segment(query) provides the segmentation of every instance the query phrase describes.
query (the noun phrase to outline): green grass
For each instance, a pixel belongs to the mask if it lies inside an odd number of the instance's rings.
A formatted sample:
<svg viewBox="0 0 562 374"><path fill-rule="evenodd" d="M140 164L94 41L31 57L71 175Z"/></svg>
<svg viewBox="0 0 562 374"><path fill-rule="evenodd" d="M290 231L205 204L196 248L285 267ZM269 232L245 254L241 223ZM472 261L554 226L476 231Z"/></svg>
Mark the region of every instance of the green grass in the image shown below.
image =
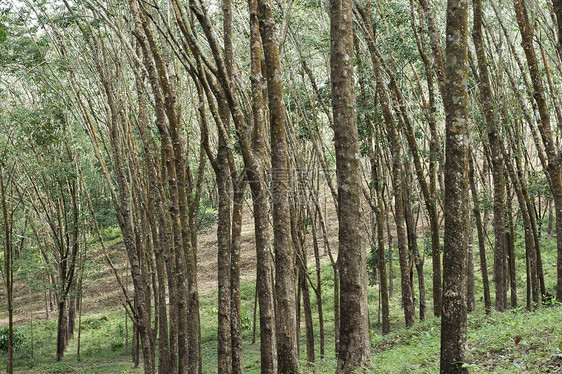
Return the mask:
<svg viewBox="0 0 562 374"><path fill-rule="evenodd" d="M562 306L542 307L530 313L520 307L502 314L494 312L488 316L484 314L480 268L475 241L473 248L475 252L476 311L468 316L467 365L472 373L530 373L555 372L562 369ZM76 360L77 334L70 342L64 359L58 363L54 362L56 331L55 321L44 321L34 324L34 359L31 360L29 323L18 326L25 338L24 344L16 353L16 372L25 373L141 373L141 369L134 369L130 356L125 353L124 311L120 309L84 316L82 323L81 361ZM378 322L378 290L376 286L369 286L369 306L371 322L371 336L372 358L370 371L374 373L437 373L439 368L440 320L431 316L425 321L419 321L410 329L405 329L403 313L400 306L400 288L398 262L395 257L395 293L391 303L391 334L382 336ZM316 347L316 362L308 367L306 363L306 346L304 338L304 317L301 318L300 350L303 373L334 373L336 365L334 350L333 273L330 264L324 264L322 270L322 290L326 339L325 346L326 352L324 360L319 358L319 327L315 294L311 291L311 297ZM245 372L251 374L260 372L259 329L259 318L256 343L252 344L253 307L255 290L253 282L243 282L241 286L244 357ZM205 373L216 373L217 297L216 292L201 295L202 356ZM553 294L555 285L556 261L555 239L544 237L542 241L543 260L547 291ZM523 241L519 232L516 239L519 306L525 306L525 261ZM428 314L432 315L431 256L426 255L425 274L428 308ZM491 279L494 255L489 250L488 257L489 275ZM0 358L0 366L5 368L5 353Z"/></svg>
<svg viewBox="0 0 562 374"><path fill-rule="evenodd" d="M15 352L15 370L19 373L113 373L141 373L140 369L135 369L131 361L131 356L125 353L125 321L123 309L93 314L82 317L81 332L80 362L77 358L78 324L76 328L74 338L70 340L62 362L55 362L56 342L56 320L41 321L33 323L33 355L31 345L31 326L29 322L16 327L25 338L23 346ZM4 368L6 358L4 352L0 363ZM129 337L132 336L132 325L129 320Z"/></svg>

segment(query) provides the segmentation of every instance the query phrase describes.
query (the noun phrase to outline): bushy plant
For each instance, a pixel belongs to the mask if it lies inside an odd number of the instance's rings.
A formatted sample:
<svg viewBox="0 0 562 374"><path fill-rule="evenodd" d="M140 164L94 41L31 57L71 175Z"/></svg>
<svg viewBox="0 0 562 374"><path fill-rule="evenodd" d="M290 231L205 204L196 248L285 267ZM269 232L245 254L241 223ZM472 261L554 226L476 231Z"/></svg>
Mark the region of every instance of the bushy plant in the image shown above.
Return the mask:
<svg viewBox="0 0 562 374"><path fill-rule="evenodd" d="M14 328L13 335L13 340L14 350L18 350L23 346L25 339L25 335L22 330L18 328ZM0 352L7 352L8 348L9 340L9 328L10 327L6 326L0 330Z"/></svg>
<svg viewBox="0 0 562 374"><path fill-rule="evenodd" d="M104 240L105 241L110 241L122 236L121 229L117 226L110 226L105 228L103 228L101 233Z"/></svg>

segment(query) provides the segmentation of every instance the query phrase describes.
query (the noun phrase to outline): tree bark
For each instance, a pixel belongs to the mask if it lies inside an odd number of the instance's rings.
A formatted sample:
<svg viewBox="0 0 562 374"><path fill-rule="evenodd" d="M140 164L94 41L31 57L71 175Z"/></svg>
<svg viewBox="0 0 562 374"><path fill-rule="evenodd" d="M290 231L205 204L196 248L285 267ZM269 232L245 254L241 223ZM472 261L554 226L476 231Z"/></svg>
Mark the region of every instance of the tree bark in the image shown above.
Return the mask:
<svg viewBox="0 0 562 374"><path fill-rule="evenodd" d="M276 33L275 23L270 0L258 0L258 15L265 60L270 121L271 151L271 168L274 246L275 259L276 324L278 373L298 373L299 365L295 307L296 307L295 292L294 254L292 249L291 238L289 199L289 173L286 117L283 99L282 73L279 55L279 46Z"/></svg>
<svg viewBox="0 0 562 374"><path fill-rule="evenodd" d="M420 312L420 320L425 320L427 316L426 294L425 287L425 280L423 270L424 261L420 255L417 240L416 228L410 200L410 193L409 184L407 180L408 176L404 176L403 180L404 192L403 197L406 227L407 232L409 252L410 252L413 258L418 278Z"/></svg>
<svg viewBox="0 0 562 374"><path fill-rule="evenodd" d="M443 299L441 329L441 347L440 372L444 374L467 373L467 368L462 368L466 358L466 317L467 313L466 298L466 277L468 234L468 146L469 142L468 125L468 110L467 71L468 53L467 46L468 24L468 0L448 0L447 8L446 51L446 95L444 99L446 119L445 200L445 216L443 274Z"/></svg>
<svg viewBox="0 0 562 374"><path fill-rule="evenodd" d="M243 205L247 183L245 174L242 180L238 181L237 185L234 189L233 209L232 214L231 255L231 271L230 275L231 289L231 335L232 357L232 374L243 374L242 339L241 305L240 284L240 263L241 237L243 210Z"/></svg>
<svg viewBox="0 0 562 374"><path fill-rule="evenodd" d="M485 308L486 313L489 314L492 309L488 276L486 246L486 241L479 204L478 193L474 173L474 169L472 156L469 156L469 179L472 199L473 207L473 213L477 230L478 243L479 249L480 264L482 277Z"/></svg>
<svg viewBox="0 0 562 374"><path fill-rule="evenodd" d="M353 17L351 0L330 0L331 54L330 58L334 128L338 185L339 250L338 255L338 265L341 289L340 298L340 342L337 371L348 373L361 369L370 359L370 352L366 287L366 257L361 230L358 224L361 220L360 203L360 186L359 143L356 116L354 78L352 61L353 51Z"/></svg>

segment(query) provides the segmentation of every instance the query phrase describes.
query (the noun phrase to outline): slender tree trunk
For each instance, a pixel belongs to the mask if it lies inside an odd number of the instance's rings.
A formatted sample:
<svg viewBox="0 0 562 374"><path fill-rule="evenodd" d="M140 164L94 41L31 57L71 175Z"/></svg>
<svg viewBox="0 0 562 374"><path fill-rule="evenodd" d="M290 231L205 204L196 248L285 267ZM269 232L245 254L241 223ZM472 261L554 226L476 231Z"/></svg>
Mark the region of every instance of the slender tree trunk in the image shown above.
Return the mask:
<svg viewBox="0 0 562 374"><path fill-rule="evenodd" d="M300 279L300 284L302 292L303 298L303 304L305 317L306 339L307 362L312 364L315 360L315 350L314 337L313 324L311 304L309 287L308 286L306 273L306 263L305 261ZM303 260L307 257L303 250Z"/></svg>
<svg viewBox="0 0 562 374"><path fill-rule="evenodd" d="M330 5L331 37L331 55L330 59L332 86L332 96L338 189L339 246L338 259L341 286L340 303L340 345L338 355L338 372L350 373L363 367L370 358L366 285L366 257L361 230L358 224L361 220L360 201L360 184L359 143L356 116L354 78L352 61L353 51L353 17L351 0L331 0Z"/></svg>
<svg viewBox="0 0 562 374"><path fill-rule="evenodd" d="M425 116L429 124L430 132L429 189L426 201L430 223L431 235L432 260L433 278L433 310L434 316L439 317L441 312L441 253L439 237L439 219L437 209L438 196L437 195L437 172L441 150L439 136L437 131L436 108L434 88L434 75L433 68L426 50L424 39L420 37L415 24L415 13L413 0L410 1L411 12L411 22L419 54L423 62L428 94L428 98L427 103L422 94L422 101L425 111ZM420 0L420 3L424 4L427 9L425 18L433 22L433 16L429 8L427 0ZM432 32L433 23L428 27L428 31ZM409 144L411 139L415 139L411 134L409 137ZM434 61L438 64L438 58ZM420 83L419 85L420 91L422 91Z"/></svg>
<svg viewBox="0 0 562 374"><path fill-rule="evenodd" d="M523 181L520 173L516 174L512 162L507 157L507 152L502 145L502 152L506 161L505 165L518 201L521 215L523 222L525 240L526 254L526 259L529 275L529 282L531 297L528 303L528 307L531 307L531 299L537 306L540 301L539 282L537 262L537 257L538 253L537 248L538 238L535 234L535 230L533 230L533 222L529 213L529 204L527 204L526 189L523 185Z"/></svg>
<svg viewBox="0 0 562 374"><path fill-rule="evenodd" d="M476 306L475 293L474 263L473 244L473 232L472 223L470 219L468 223L469 227L468 244L467 267L467 312L470 313L474 311Z"/></svg>
<svg viewBox="0 0 562 374"><path fill-rule="evenodd" d="M474 25L472 34L475 46L479 70L479 77L480 98L487 126L488 137L490 145L492 164L494 207L494 218L493 222L495 238L494 254L494 278L496 294L496 309L503 312L507 307L507 278L505 273L507 246L504 233L505 231L505 193L506 195L503 166L503 160L497 126L497 116L494 109L495 104L490 84L487 62L482 34L482 0L475 0L473 3Z"/></svg>
<svg viewBox="0 0 562 374"><path fill-rule="evenodd" d="M403 173L400 141L398 133L396 130L388 96L386 90L382 74L380 57L375 44L372 31L366 33L371 59L375 74L377 91L383 114L385 124L387 128L387 137L390 144L390 149L392 157L392 164L391 168L393 192L395 205L395 217L400 266L402 302L404 310L404 314L407 327L413 326L415 317L415 308L414 303L413 288L410 275L410 264L407 245L407 235L405 225L405 213L403 201ZM370 19L370 17L365 17L365 19Z"/></svg>
<svg viewBox="0 0 562 374"><path fill-rule="evenodd" d="M515 236L513 218L513 208L512 203L510 198L511 194L508 188L507 200L508 202L506 211L508 215L508 230L506 230L505 235L507 247L507 262L509 273L510 302L511 308L517 308L517 293L516 278L515 255Z"/></svg>
<svg viewBox="0 0 562 374"><path fill-rule="evenodd" d="M218 374L231 374L233 369L232 354L232 313L231 309L232 295L231 285L232 277L232 250L231 246L232 242L231 231L233 224L231 220L232 206L232 194L230 178L236 172L229 169L229 155L227 147L227 139L225 139L224 130L218 129L219 137L217 156L213 167L216 175L218 195L218 214L217 229L218 251L218 331L217 335L218 357ZM232 77L233 56L232 45L232 12L230 0L222 0L223 22L224 60L227 76ZM230 112L226 100L218 103L220 117L225 130L230 128Z"/></svg>
<svg viewBox="0 0 562 374"><path fill-rule="evenodd" d="M538 125L548 162L545 172L548 181L552 192L555 206L556 216L557 238L557 290L556 297L558 301L562 301L562 177L560 153L557 149L550 122L550 112L546 100L544 87L533 43L534 33L534 26L529 23L526 6L522 0L514 0L514 5L517 22L521 33L521 41L526 58L534 91L533 96L535 100L539 117Z"/></svg>
<svg viewBox="0 0 562 374"><path fill-rule="evenodd" d="M231 271L230 275L231 289L231 320L232 372L234 374L243 374L242 339L241 304L240 285L240 263L241 237L243 210L243 206L247 182L244 175L244 179L237 182L234 191L232 218L231 249Z"/></svg>
<svg viewBox="0 0 562 374"><path fill-rule="evenodd" d="M138 368L140 364L140 356L139 343L140 345L139 333L136 322L134 320L133 322L133 326L132 347L132 359L135 368Z"/></svg>
<svg viewBox="0 0 562 374"><path fill-rule="evenodd" d="M230 374L232 369L231 310L231 276L230 272L231 268L231 206L232 196L230 188L230 174L226 152L226 145L224 140L219 140L219 148L217 158L217 167L216 171L218 195L218 212L217 227L218 249L218 330L217 338L218 340L218 370L219 374Z"/></svg>
<svg viewBox="0 0 562 374"><path fill-rule="evenodd" d="M376 239L378 262L379 286L380 301L382 312L382 333L386 334L390 332L389 304L389 295L385 248L384 241L384 219L385 215L383 197L384 192L382 180L383 176L380 170L380 165L377 161L377 155L379 153L374 141L375 138L372 126L369 126L368 131L370 146L369 153L371 168L371 184L373 204L376 204L374 208L375 220L373 230L376 230Z"/></svg>
<svg viewBox="0 0 562 374"><path fill-rule="evenodd" d="M426 294L425 287L425 280L423 270L423 260L420 255L417 242L416 228L410 200L410 195L409 186L407 181L407 177L404 177L403 183L404 187L403 199L405 211L405 218L408 240L408 245L410 253L412 254L418 278L420 313L420 320L425 320L427 316Z"/></svg>
<svg viewBox="0 0 562 374"><path fill-rule="evenodd" d="M320 341L320 358L324 360L325 354L325 333L324 326L323 303L322 292L321 269L320 256L318 240L316 221L316 214L312 215L309 209L309 217L311 217L311 229L313 240L313 245L315 260L316 280L317 284L315 289L317 306L319 327Z"/></svg>
<svg viewBox="0 0 562 374"><path fill-rule="evenodd" d="M76 298L74 294L69 298L68 309L68 316L66 332L67 334L67 341L68 341L72 338L74 334L75 317L76 307L75 309L76 302ZM71 288L75 289L75 286Z"/></svg>
<svg viewBox="0 0 562 374"><path fill-rule="evenodd" d="M56 360L59 361L62 359L66 346L66 302L62 300L62 295L61 300L58 304L57 331Z"/></svg>
<svg viewBox="0 0 562 374"><path fill-rule="evenodd" d="M311 194L316 210L317 216L319 220L322 231L322 235L325 251L328 254L333 273L333 296L334 304L333 302L334 322L334 340L336 359L338 354L340 345L340 280L338 263L336 261L333 256L329 240L325 219L318 201L318 196Z"/></svg>
<svg viewBox="0 0 562 374"><path fill-rule="evenodd" d="M295 295L294 255L291 244L290 212L289 205L289 172L286 117L283 99L282 72L279 55L279 46L276 33L275 23L270 0L258 0L258 13L260 20L260 28L265 60L270 120L272 184L272 194L275 264L276 325L278 373L298 373L299 365L295 308L296 304Z"/></svg>
<svg viewBox="0 0 562 374"><path fill-rule="evenodd" d="M393 260L393 246L392 235L390 230L390 226L389 213L386 209L385 217L388 245L388 256L389 278L389 298L392 299L394 295L394 281ZM380 197L383 198L383 196Z"/></svg>
<svg viewBox="0 0 562 374"><path fill-rule="evenodd" d="M468 207L468 146L469 142L468 125L468 102L467 79L468 53L467 49L468 19L468 2L464 0L448 0L447 8L446 51L446 94L444 98L446 119L445 203L444 253L443 264L443 290L441 332L441 349L440 372L444 374L467 373L467 369L462 367L466 357L466 292L467 288L466 277L469 214Z"/></svg>
<svg viewBox="0 0 562 374"><path fill-rule="evenodd" d="M299 285L302 295L303 308L305 317L306 341L307 361L309 364L315 362L315 350L313 324L311 302L310 296L307 255L305 244L304 246L305 240L302 230L304 229L299 223L299 208L296 204L292 206L291 213L291 232L296 253L299 271ZM295 195L294 198L296 199L299 197ZM297 324L301 324L299 320Z"/></svg>
<svg viewBox="0 0 562 374"><path fill-rule="evenodd" d="M379 281L382 312L382 333L385 334L390 333L389 299L389 294L387 276L386 261L384 241L384 215L382 199L381 195L383 194L379 190L378 207L376 214L377 224L377 236L378 258L380 282Z"/></svg>
<svg viewBox="0 0 562 374"><path fill-rule="evenodd" d="M248 139L241 138L244 162L247 169L249 181L253 199L257 262L258 272L256 281L260 320L260 337L261 369L262 373L275 373L276 356L275 351L275 329L274 296L273 285L271 281L273 272L271 260L272 253L270 244L269 229L269 218L268 205L263 178L263 169L265 144L263 144L263 134L264 112L261 67L261 43L257 7L257 0L248 0L250 19L250 42L252 99L254 140L254 144L252 149Z"/></svg>
<svg viewBox="0 0 562 374"><path fill-rule="evenodd" d="M8 202L7 189L4 179L4 163L2 159L0 162L0 188L2 208L3 226L5 246L4 249L4 272L8 310L8 346L7 365L6 369L8 374L14 374L14 351L13 318L13 274L12 259L13 249L11 237L11 225L9 219L8 220L9 215L7 203Z"/></svg>

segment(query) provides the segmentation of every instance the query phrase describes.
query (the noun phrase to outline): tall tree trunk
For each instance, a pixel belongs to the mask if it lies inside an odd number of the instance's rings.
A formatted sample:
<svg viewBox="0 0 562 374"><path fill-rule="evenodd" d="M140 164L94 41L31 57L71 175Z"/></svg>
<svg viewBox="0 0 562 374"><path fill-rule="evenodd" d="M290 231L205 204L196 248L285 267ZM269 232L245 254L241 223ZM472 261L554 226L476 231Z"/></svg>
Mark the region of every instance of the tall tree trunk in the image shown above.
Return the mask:
<svg viewBox="0 0 562 374"><path fill-rule="evenodd" d="M234 224L231 220L232 196L230 177L236 173L229 168L229 155L227 147L227 139L225 139L224 130L218 129L219 138L216 162L213 166L216 176L219 202L217 228L218 250L218 328L217 340L218 350L218 374L231 374L233 369L232 352L232 313L231 309L232 295L232 272L232 243L231 230ZM223 22L224 59L226 74L231 78L233 65L232 26L232 12L230 0L222 0ZM218 102L219 112L224 128L228 131L230 124L230 112L226 100Z"/></svg>
<svg viewBox="0 0 562 374"><path fill-rule="evenodd" d="M351 0L330 0L331 54L330 58L334 127L338 189L339 244L338 259L341 289L340 298L340 345L338 355L338 372L350 373L363 367L370 358L366 285L366 257L361 230L358 224L361 220L359 146L359 142L356 115L354 77L352 61L353 51L353 17Z"/></svg>
<svg viewBox="0 0 562 374"><path fill-rule="evenodd" d="M494 213L493 224L495 237L494 254L494 277L496 296L496 310L503 311L507 308L507 277L505 273L507 246L505 240L505 194L506 194L504 177L503 160L497 126L498 121L494 106L495 105L490 83L488 68L482 32L482 0L473 0L474 25L472 34L478 62L480 98L486 122L492 161L493 189L494 202L493 207Z"/></svg>
<svg viewBox="0 0 562 374"><path fill-rule="evenodd" d="M424 66L428 95L428 101L421 95L425 116L430 126L430 143L429 178L428 197L424 195L429 216L431 235L432 261L433 297L433 310L434 316L439 317L441 312L441 256L439 224L439 219L437 209L438 198L437 191L437 181L438 177L437 172L441 155L441 148L439 136L437 131L436 108L434 88L434 75L433 68L426 50L424 39L420 37L415 25L415 13L413 0L410 1L411 13L411 22L418 50ZM415 143L415 138L409 130L408 143ZM420 173L417 173L421 187L426 179L420 179ZM428 10L427 17L433 22L432 13ZM427 1L419 0L428 7ZM422 93L421 84L419 84L420 91ZM439 61L435 59L436 63Z"/></svg>
<svg viewBox="0 0 562 374"><path fill-rule="evenodd" d="M466 277L469 214L468 207L468 146L469 142L468 125L468 101L467 80L468 52L467 48L468 20L468 2L464 0L448 0L447 6L446 51L446 94L444 98L446 119L445 203L444 253L443 264L443 296L442 305L440 372L444 374L467 373L467 368L462 368L466 358L466 292L467 288Z"/></svg>
<svg viewBox="0 0 562 374"><path fill-rule="evenodd" d="M273 285L271 281L273 271L271 261L272 252L270 245L268 204L263 177L264 154L265 146L263 142L263 133L264 113L261 66L261 43L257 7L257 0L248 0L250 19L250 56L253 121L254 142L253 147L248 138L240 136L244 162L247 169L248 177L253 200L257 263L257 293L259 305L260 321L260 337L261 371L265 373L274 373L276 360L275 349L275 325ZM230 104L232 112L234 108Z"/></svg>
<svg viewBox="0 0 562 374"><path fill-rule="evenodd" d="M217 338L218 352L218 370L219 374L229 374L232 370L231 311L231 276L230 272L231 268L231 203L232 199L230 177L230 171L228 165L226 145L224 139L219 139L219 147L216 162L216 175L218 194L218 209L217 228L218 250L218 330ZM225 115L230 115L227 111Z"/></svg>
<svg viewBox="0 0 562 374"><path fill-rule="evenodd" d="M278 373L297 373L299 369L299 363L295 308L296 304L295 295L296 286L294 268L294 255L291 243L291 234L289 200L289 173L286 116L283 98L282 73L279 55L279 47L273 13L271 6L271 0L258 0L258 9L259 23L264 52L270 120L272 184L272 194L275 264L276 325Z"/></svg>
<svg viewBox="0 0 562 374"><path fill-rule="evenodd" d="M173 370L169 364L176 359L176 350L170 350L170 342L176 335L175 331L170 334L172 328L168 328L168 309L166 299L166 286L172 276L166 274L166 264L169 260L170 239L171 235L170 224L164 208L162 192L164 188L164 179L157 170L157 163L152 155L151 145L148 133L148 113L145 98L143 92L143 81L137 77L136 81L137 95L139 106L139 123L138 127L144 153L144 157L149 181L149 192L147 196L149 210L155 212L156 218L151 214L147 215L150 227L156 265L156 274L158 281L157 299L158 303L158 348L159 352L158 367L159 373ZM170 316L172 315L174 308L170 308ZM170 294L174 291L170 289Z"/></svg>
<svg viewBox="0 0 562 374"><path fill-rule="evenodd" d="M517 22L521 33L521 41L528 65L534 92L533 96L535 100L539 117L538 125L544 148L548 161L545 172L548 181L552 192L555 206L556 216L557 238L557 288L556 297L558 301L562 301L562 177L560 152L557 151L556 144L551 127L550 118L550 113L546 100L544 87L533 43L534 31L533 25L529 23L526 6L522 0L514 0L514 5Z"/></svg>

